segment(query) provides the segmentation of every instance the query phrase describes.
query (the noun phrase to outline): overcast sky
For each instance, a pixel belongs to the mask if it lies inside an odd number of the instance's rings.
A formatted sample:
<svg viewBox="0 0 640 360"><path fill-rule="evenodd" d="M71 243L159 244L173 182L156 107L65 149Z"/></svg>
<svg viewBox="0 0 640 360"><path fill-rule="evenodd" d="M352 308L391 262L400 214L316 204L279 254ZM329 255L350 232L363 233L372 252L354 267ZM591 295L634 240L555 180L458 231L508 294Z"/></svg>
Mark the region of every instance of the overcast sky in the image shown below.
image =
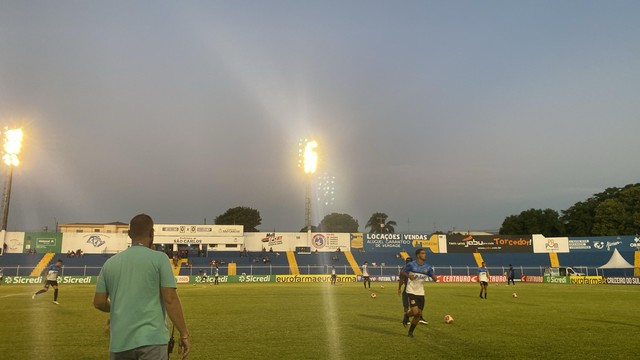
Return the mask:
<svg viewBox="0 0 640 360"><path fill-rule="evenodd" d="M39 230L59 223L128 221L136 213L147 212L159 223L209 223L228 208L242 205L258 209L262 216L261 230L296 231L304 226L305 179L296 165L299 138L315 137L321 150L318 173L336 177L334 205L321 206L314 196L314 225L328 212L348 213L359 221L361 231L372 212L386 212L402 231L498 229L505 217L530 208L564 209L606 188L640 181L640 1L41 1L1 0L0 5L0 124L22 126L26 134L21 164L14 172L8 230Z"/></svg>

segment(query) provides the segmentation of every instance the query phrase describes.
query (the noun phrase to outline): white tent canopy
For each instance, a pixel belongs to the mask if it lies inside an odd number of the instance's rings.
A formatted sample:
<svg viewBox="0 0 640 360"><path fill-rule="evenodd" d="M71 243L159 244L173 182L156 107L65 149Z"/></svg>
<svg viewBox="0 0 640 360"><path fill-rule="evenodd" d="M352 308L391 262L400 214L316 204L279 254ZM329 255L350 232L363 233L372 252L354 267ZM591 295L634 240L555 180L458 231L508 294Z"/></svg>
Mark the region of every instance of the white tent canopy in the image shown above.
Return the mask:
<svg viewBox="0 0 640 360"><path fill-rule="evenodd" d="M601 269L614 269L629 268L633 268L635 267L625 260L619 252L618 249L614 249L614 251L609 261L605 264L599 267Z"/></svg>

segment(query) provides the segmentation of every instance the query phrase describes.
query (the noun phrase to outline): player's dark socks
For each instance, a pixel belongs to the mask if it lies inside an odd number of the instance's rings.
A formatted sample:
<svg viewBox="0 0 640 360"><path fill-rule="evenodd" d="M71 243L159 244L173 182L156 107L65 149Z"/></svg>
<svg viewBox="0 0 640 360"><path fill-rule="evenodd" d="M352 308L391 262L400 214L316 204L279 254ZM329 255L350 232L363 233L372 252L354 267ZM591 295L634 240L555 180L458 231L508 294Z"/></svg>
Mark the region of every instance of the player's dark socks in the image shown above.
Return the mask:
<svg viewBox="0 0 640 360"><path fill-rule="evenodd" d="M414 337L413 332L409 331L408 336L408 337L413 338Z"/></svg>
<svg viewBox="0 0 640 360"><path fill-rule="evenodd" d="M38 291L34 294L37 295L41 294L47 291L43 289L42 289Z"/></svg>
<svg viewBox="0 0 640 360"><path fill-rule="evenodd" d="M487 299L487 294L485 293L484 299Z"/></svg>
<svg viewBox="0 0 640 360"><path fill-rule="evenodd" d="M54 289L54 301L57 301L58 295L58 289Z"/></svg>
<svg viewBox="0 0 640 360"><path fill-rule="evenodd" d="M409 334L411 334L412 335L417 325L412 323L409 329Z"/></svg>

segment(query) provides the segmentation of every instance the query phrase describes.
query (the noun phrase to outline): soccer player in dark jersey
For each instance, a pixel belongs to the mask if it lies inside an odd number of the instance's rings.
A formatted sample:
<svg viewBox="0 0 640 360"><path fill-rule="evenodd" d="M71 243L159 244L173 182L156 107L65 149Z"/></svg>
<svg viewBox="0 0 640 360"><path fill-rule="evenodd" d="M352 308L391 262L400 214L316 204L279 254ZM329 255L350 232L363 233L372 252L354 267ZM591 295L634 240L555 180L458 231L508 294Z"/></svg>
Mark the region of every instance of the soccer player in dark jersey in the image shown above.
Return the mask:
<svg viewBox="0 0 640 360"><path fill-rule="evenodd" d="M46 274L46 282L43 289L40 290L32 295L32 300L38 295L47 292L51 285L54 289L54 297L53 304L59 304L58 300L58 285L57 278L59 273L61 272L62 260L58 259L55 264L47 266L44 271Z"/></svg>
<svg viewBox="0 0 640 360"><path fill-rule="evenodd" d="M509 264L508 275L508 279L507 284L508 286L511 282L515 287L515 272L512 264Z"/></svg>
<svg viewBox="0 0 640 360"><path fill-rule="evenodd" d="M408 316L413 316L408 334L409 337L413 337L413 333L421 318L424 307L425 300L424 293L424 287L423 283L427 278L431 278L434 282L437 281L431 265L426 264L426 251L423 249L417 249L415 253L417 259L407 264L401 271L401 276L408 278L406 290L408 296L410 309L407 313Z"/></svg>

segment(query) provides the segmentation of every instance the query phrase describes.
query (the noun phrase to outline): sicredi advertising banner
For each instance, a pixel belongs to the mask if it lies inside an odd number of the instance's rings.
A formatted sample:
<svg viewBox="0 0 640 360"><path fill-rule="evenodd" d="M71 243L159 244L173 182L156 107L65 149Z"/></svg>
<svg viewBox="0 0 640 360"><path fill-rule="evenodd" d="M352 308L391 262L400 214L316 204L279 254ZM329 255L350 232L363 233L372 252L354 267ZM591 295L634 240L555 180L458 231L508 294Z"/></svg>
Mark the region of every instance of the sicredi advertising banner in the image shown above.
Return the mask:
<svg viewBox="0 0 640 360"><path fill-rule="evenodd" d="M569 284L570 282L569 277L567 276L544 276L544 283L561 284Z"/></svg>
<svg viewBox="0 0 640 360"><path fill-rule="evenodd" d="M12 285L29 285L40 284L44 285L45 281L43 276L3 276L3 284ZM59 284L95 284L97 280L97 276L58 276L57 280Z"/></svg>
<svg viewBox="0 0 640 360"><path fill-rule="evenodd" d="M116 253L125 250L131 241L127 234L111 233L63 233L62 240L62 253L66 253L69 251L76 251L80 249L86 254L111 253Z"/></svg>
<svg viewBox="0 0 640 360"><path fill-rule="evenodd" d="M452 253L494 252L515 253L529 253L533 252L533 243L531 235L516 236L496 235L472 235L454 234L452 235L447 235L447 252Z"/></svg>
<svg viewBox="0 0 640 360"><path fill-rule="evenodd" d="M549 253L553 252L558 253L569 253L569 237L546 237L542 235L538 234L532 235L533 245L533 249L534 253Z"/></svg>
<svg viewBox="0 0 640 360"><path fill-rule="evenodd" d="M570 251L612 251L617 248L620 251L636 251L640 250L640 236L615 236L593 237L569 237L568 239Z"/></svg>

